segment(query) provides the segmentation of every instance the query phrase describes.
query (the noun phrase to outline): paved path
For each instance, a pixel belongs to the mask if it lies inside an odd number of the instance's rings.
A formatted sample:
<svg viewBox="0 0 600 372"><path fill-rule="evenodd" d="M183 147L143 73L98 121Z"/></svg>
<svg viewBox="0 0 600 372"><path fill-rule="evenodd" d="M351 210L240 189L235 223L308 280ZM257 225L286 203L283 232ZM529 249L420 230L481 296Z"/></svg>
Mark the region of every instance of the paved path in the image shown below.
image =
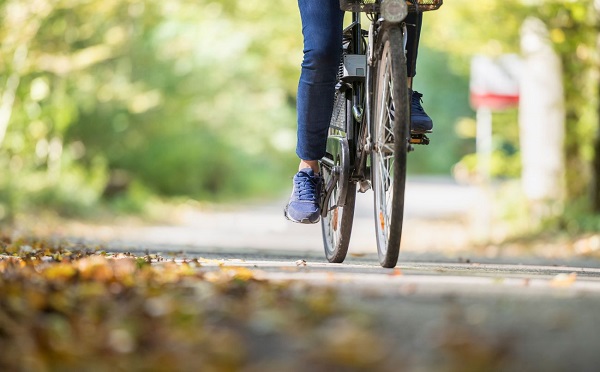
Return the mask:
<svg viewBox="0 0 600 372"><path fill-rule="evenodd" d="M356 322L367 321L370 335L377 335L380 346L403 366L396 370L415 371L597 371L600 360L600 261L586 261L555 264L521 261L490 262L485 260L466 262L440 257L407 256L394 270L379 267L375 254L350 256L344 264L326 264L318 252L280 251L245 251L233 249L205 250L173 256L176 261L197 259L203 272L235 273L249 269L257 279L299 285L310 284L313 288L334 287L341 307L353 311ZM358 328L354 323L345 325L335 323L318 326L324 328L316 331L349 342Z"/></svg>
<svg viewBox="0 0 600 372"><path fill-rule="evenodd" d="M225 207L202 209L190 209L181 213L173 224L132 228L128 226L108 226L86 230L82 227L87 236L125 244L136 243L163 245L175 245L188 251L212 249L281 250L322 252L321 224L302 225L289 222L283 216L283 208L287 200L283 198L278 201L261 204L244 205L234 209ZM471 235L470 214L480 195L475 188L458 185L445 178L419 178L410 180L406 192L406 219L403 238L403 246L406 251L421 252L436 250L456 251L464 247ZM358 194L350 252L360 254L376 252L373 216L373 192L369 191L364 194Z"/></svg>
<svg viewBox="0 0 600 372"><path fill-rule="evenodd" d="M400 262L395 269L383 269L378 264L374 239L371 192L359 196L350 252L344 264L326 264L322 250L320 226L297 225L284 220L281 210L285 200L268 205L216 210L188 210L171 225L143 227L74 227L80 237L103 242L106 249L156 253L179 260L197 258L203 271L251 270L257 279L335 287L347 307L372 315L376 322L373 326L393 350L411 363L398 370L423 371L433 370L464 371L599 371L600 361L600 261L586 258L560 259L549 257L496 256L487 258L470 249L473 224L473 211L484 211L481 196L475 189L454 184L446 180L411 180L407 192L406 219Z"/></svg>

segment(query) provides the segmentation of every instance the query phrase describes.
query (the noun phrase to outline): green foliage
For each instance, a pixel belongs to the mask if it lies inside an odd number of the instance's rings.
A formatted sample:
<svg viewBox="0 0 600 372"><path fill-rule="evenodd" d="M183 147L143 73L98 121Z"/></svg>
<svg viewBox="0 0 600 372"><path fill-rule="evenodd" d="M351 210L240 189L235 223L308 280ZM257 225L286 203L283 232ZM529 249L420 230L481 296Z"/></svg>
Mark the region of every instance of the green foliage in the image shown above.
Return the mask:
<svg viewBox="0 0 600 372"><path fill-rule="evenodd" d="M30 169L21 169L17 177L8 177L0 179L0 219L11 220L18 216L18 213L40 209L52 210L60 215L72 217L79 216L91 216L95 214L93 210L101 196L106 179L106 172L104 163L97 163L85 168L68 160L69 155L65 154L62 158L61 172L50 176L47 171L41 172Z"/></svg>
<svg viewBox="0 0 600 372"><path fill-rule="evenodd" d="M423 35L424 41L419 51L417 73L413 85L414 89L424 94L423 99L423 107L434 122L434 132L430 136L431 144L425 147L417 146L415 151L409 155L409 172L420 173L427 173L450 174L452 168L461 157L473 151L473 140L458 137L455 133L455 127L462 118L473 116L473 112L469 106L468 99L469 95L468 76L458 73L451 69L450 58L448 54L432 48L424 42L432 37L429 26L431 23L426 14L423 27Z"/></svg>
<svg viewBox="0 0 600 372"><path fill-rule="evenodd" d="M593 143L598 127L598 74L599 58L596 44L598 35L598 21L593 1L589 0L567 2L552 0L526 1L517 0L476 2L460 0L445 3L440 11L425 15L425 25L429 24L428 32L436 36L423 39L428 47L448 54L450 67L458 74L468 75L470 57L477 53L495 56L505 53L518 53L520 25L529 16L537 17L545 22L550 32L550 38L563 63L563 76L567 114L566 121L566 137L567 185L570 198L576 199L585 194L591 177L589 165L594 155ZM511 118L510 124L499 115L494 114L494 134L497 152L507 144L511 151L501 151L502 156L511 158L512 166L506 168L504 175L514 175L517 170L518 153L511 154L513 148L518 148L518 131L516 125L516 115ZM505 120L500 124L496 124L496 120Z"/></svg>
<svg viewBox="0 0 600 372"><path fill-rule="evenodd" d="M572 236L580 236L589 233L597 233L600 229L600 216L593 211L587 197L581 196L565 206L564 212L555 218L546 221L546 229L552 229L565 231Z"/></svg>
<svg viewBox="0 0 600 372"><path fill-rule="evenodd" d="M234 146L226 140L208 131L195 130L187 133L177 133L148 139L143 149L134 149L123 157L123 164L126 169L133 169L135 177L159 194L175 196L190 195L197 198L213 200L247 194L267 193L276 183L263 182L270 174L279 170L271 168L269 159L257 159L249 157L243 149ZM149 160L140 162L140 156Z"/></svg>
<svg viewBox="0 0 600 372"><path fill-rule="evenodd" d="M600 86L598 74L600 63L597 46L598 30L598 20L593 9L593 0L566 3L552 2L540 9L541 18L546 21L550 29L550 35L563 64L564 76L563 80L566 93L567 128L566 137L567 179L570 197L575 200L587 194L591 176L589 165L594 156L593 143L597 133L599 124L598 111L598 87Z"/></svg>
<svg viewBox="0 0 600 372"><path fill-rule="evenodd" d="M209 200L250 197L277 190L284 182L273 182L274 178L287 180L287 168L294 159L294 94L301 51L298 18L294 4L279 9L260 3L221 1L89 1L47 1L34 3L7 1L0 4L0 16L7 21L0 26L0 66L7 74L0 77L1 104L8 114L5 133L0 121L0 162L7 171L0 183L0 204L4 217L11 217L20 210L43 206L71 215L91 208L104 197L119 200L117 204L136 210L139 201L124 202L123 198L134 197L128 190L135 185L162 195L186 195ZM126 174L126 182L113 185L114 173Z"/></svg>
<svg viewBox="0 0 600 372"><path fill-rule="evenodd" d="M141 204L152 195L181 196L214 201L279 194L279 189L286 187L295 163L295 94L302 52L301 28L296 2L286 2L273 6L268 2L223 0L173 1L110 0L106 1L41 0L36 2L0 1L0 165L4 171L0 184L0 215L7 219L24 209L44 206L70 215L92 210L106 199L127 210L142 210ZM464 135L465 124L474 116L468 104L468 80L470 57L475 53L494 55L518 51L519 27L527 15L538 16L548 24L554 44L563 59L568 109L567 155L571 195L582 194L590 177L587 165L593 156L591 144L595 135L597 95L595 89L598 55L594 44L597 31L590 0L576 2L500 0L482 2L455 0L447 2L439 11L426 13L415 87L424 94L424 106L435 122L432 144L411 154L409 170L416 173L450 173L457 161L474 152L474 138ZM497 175L510 178L519 172L515 115L496 114L494 138Z"/></svg>

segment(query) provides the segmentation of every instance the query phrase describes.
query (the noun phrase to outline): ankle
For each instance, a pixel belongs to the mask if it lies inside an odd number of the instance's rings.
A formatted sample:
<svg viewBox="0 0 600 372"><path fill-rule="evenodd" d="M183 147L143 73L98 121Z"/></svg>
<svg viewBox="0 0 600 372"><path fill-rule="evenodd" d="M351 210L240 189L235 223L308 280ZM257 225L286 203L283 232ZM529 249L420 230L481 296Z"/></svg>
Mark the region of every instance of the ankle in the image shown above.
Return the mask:
<svg viewBox="0 0 600 372"><path fill-rule="evenodd" d="M315 173L319 173L320 168L317 160L301 160L299 166L299 170L307 168L311 168Z"/></svg>

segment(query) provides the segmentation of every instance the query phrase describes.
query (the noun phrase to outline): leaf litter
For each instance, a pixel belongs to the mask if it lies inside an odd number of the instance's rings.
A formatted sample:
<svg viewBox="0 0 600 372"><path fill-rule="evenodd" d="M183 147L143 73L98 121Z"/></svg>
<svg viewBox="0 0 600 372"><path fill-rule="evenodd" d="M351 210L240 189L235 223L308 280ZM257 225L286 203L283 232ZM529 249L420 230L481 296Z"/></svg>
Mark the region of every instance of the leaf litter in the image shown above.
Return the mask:
<svg viewBox="0 0 600 372"><path fill-rule="evenodd" d="M228 266L222 261L199 258L179 260L165 258L155 254L110 253L100 249L38 240L13 240L3 237L0 243L0 370L51 371L55 370L242 371L304 371L308 366L315 371L384 371L411 370L411 355L396 341L398 336L385 329L385 323L360 307L349 308L338 290L330 286L317 286L299 282L273 282L263 279L259 271L242 266ZM504 349L492 344L482 345L479 335L467 327L441 327L439 347L458 365L465 367L459 356L467 352L477 360L477 367L495 367L504 355ZM394 276L402 276L400 269L390 272ZM452 364L442 370L453 370Z"/></svg>

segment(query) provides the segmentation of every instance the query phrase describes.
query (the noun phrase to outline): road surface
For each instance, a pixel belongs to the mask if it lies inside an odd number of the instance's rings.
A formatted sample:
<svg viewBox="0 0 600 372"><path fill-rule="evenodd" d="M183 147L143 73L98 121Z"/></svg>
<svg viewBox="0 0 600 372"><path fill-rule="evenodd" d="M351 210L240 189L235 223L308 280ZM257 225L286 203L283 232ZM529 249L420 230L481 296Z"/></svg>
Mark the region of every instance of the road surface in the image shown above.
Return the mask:
<svg viewBox="0 0 600 372"><path fill-rule="evenodd" d="M350 251L344 264L328 264L324 259L319 225L309 226L292 224L283 218L282 209L285 200L267 205L184 211L173 224L158 226L108 226L98 227L72 226L66 233L83 241L99 241L106 250L156 253L177 260L198 259L204 271L250 269L256 278L285 283L294 282L312 286L334 288L346 306L377 319L373 327L410 363L403 370L421 371L436 370L469 371L600 371L600 260L582 257L571 258L547 256L494 255L471 248L474 222L481 222L481 195L476 189L455 184L446 180L418 180L410 180L407 192L406 219L400 262L395 269L383 269L378 265L374 236L371 192L359 196Z"/></svg>

